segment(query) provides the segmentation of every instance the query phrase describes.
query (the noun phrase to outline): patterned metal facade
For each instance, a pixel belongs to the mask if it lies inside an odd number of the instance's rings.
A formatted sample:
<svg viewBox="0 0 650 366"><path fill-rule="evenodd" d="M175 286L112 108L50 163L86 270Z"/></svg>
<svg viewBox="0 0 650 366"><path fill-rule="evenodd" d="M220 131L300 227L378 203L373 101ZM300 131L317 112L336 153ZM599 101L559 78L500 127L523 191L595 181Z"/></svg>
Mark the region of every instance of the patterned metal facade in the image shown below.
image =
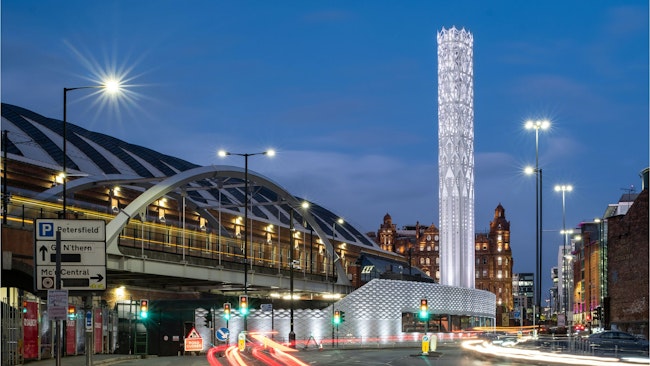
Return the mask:
<svg viewBox="0 0 650 366"><path fill-rule="evenodd" d="M473 92L473 35L464 29L460 30L454 28L443 29L437 34L438 48L438 110L439 128L438 132L439 144L439 190L440 244L440 282L445 285L475 288L474 253L474 140L473 125L474 121Z"/></svg>
<svg viewBox="0 0 650 366"><path fill-rule="evenodd" d="M429 283L393 280L375 279L335 303L324 309L294 309L294 330L297 340L307 340L313 337L318 342L324 339L331 339L333 330L332 323L333 310L345 311L345 321L338 328L339 339L354 338L376 343L416 341L419 333L402 331L402 313L417 313L421 298L428 299L429 313L436 314L477 317L477 325L494 324L496 301L495 295L487 291ZM248 320L248 328L252 331L267 332L271 337L271 331L276 330L273 336L276 340L287 341L290 330L290 310L282 309L271 311L251 310ZM234 335L238 334L243 329L243 322L238 313L233 312L234 316L229 325Z"/></svg>

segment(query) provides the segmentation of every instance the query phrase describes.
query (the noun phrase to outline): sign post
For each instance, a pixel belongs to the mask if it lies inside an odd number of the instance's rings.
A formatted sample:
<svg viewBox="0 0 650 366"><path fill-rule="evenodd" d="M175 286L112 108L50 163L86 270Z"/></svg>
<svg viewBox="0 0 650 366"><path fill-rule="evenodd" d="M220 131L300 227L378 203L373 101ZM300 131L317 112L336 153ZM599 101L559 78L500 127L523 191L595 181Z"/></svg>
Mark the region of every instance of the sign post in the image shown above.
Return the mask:
<svg viewBox="0 0 650 366"><path fill-rule="evenodd" d="M49 304L50 291L66 290L66 309L67 307L67 290L102 291L106 289L106 223L102 220L35 219L34 228L35 232L34 257L34 271L35 287L37 291L48 291L48 308ZM55 348L56 356L55 365L60 366L62 349L60 334L60 320L56 320L55 330ZM92 354L92 346L86 342L86 355ZM87 358L87 365L92 366L92 358ZM56 299L57 305L62 300ZM59 311L56 304L54 311ZM59 318L57 313L53 319ZM61 293L55 293L55 297Z"/></svg>

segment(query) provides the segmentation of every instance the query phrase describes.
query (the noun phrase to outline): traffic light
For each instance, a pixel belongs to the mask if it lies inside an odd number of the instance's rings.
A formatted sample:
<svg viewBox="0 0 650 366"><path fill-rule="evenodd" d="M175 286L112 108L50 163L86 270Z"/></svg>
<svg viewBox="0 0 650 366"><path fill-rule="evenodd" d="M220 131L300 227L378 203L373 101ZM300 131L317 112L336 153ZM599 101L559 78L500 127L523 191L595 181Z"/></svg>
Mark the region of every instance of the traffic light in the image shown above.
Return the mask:
<svg viewBox="0 0 650 366"><path fill-rule="evenodd" d="M422 320L428 320L429 316L428 307L428 300L426 299L421 299L420 306L419 314L419 318Z"/></svg>
<svg viewBox="0 0 650 366"><path fill-rule="evenodd" d="M231 314L231 303L224 303L223 306L223 312L224 312L223 316L225 320L230 320Z"/></svg>
<svg viewBox="0 0 650 366"><path fill-rule="evenodd" d="M595 320L599 320L603 319L601 317L602 308L601 306L597 306L593 315L593 319Z"/></svg>
<svg viewBox="0 0 650 366"><path fill-rule="evenodd" d="M240 295L239 298L239 311L242 315L246 316L248 314L249 310L248 296L246 295Z"/></svg>
<svg viewBox="0 0 650 366"><path fill-rule="evenodd" d="M23 301L23 305L22 310L23 313L27 313L27 301Z"/></svg>
<svg viewBox="0 0 650 366"><path fill-rule="evenodd" d="M341 316L340 311L336 310L334 313L333 319L333 323L336 325L339 325L341 322Z"/></svg>
<svg viewBox="0 0 650 366"><path fill-rule="evenodd" d="M140 300L140 316L142 319L146 319L148 316L148 300L144 299Z"/></svg>
<svg viewBox="0 0 650 366"><path fill-rule="evenodd" d="M340 311L340 321L341 323L345 322L345 313L344 311Z"/></svg>
<svg viewBox="0 0 650 366"><path fill-rule="evenodd" d="M76 306L72 305L69 305L68 308L68 318L71 319L75 319L76 317Z"/></svg>

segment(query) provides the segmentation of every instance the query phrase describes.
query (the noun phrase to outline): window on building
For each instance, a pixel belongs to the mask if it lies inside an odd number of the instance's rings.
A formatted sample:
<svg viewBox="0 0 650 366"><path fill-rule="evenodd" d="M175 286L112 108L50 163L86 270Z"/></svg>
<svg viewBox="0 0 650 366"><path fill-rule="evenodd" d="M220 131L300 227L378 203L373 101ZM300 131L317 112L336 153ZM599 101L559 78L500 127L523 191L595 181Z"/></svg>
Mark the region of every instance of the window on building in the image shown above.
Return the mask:
<svg viewBox="0 0 650 366"><path fill-rule="evenodd" d="M487 269L483 269L482 275L483 277L487 277L488 273Z"/></svg>
<svg viewBox="0 0 650 366"><path fill-rule="evenodd" d="M497 272L497 278L500 278L498 279L502 278L502 270L499 269Z"/></svg>
<svg viewBox="0 0 650 366"><path fill-rule="evenodd" d="M479 271L477 270L475 270L475 278L479 278Z"/></svg>
<svg viewBox="0 0 650 366"><path fill-rule="evenodd" d="M438 279L440 279L440 273L438 269L435 274L435 278Z"/></svg>
<svg viewBox="0 0 650 366"><path fill-rule="evenodd" d="M438 264L439 266L440 258L438 257L436 257L436 262L435 260L437 266Z"/></svg>
<svg viewBox="0 0 650 366"><path fill-rule="evenodd" d="M427 246L427 250L426 248L427 251L431 251L431 246Z"/></svg>
<svg viewBox="0 0 650 366"><path fill-rule="evenodd" d="M426 260L426 265L430 265L430 258L427 257Z"/></svg>
<svg viewBox="0 0 650 366"><path fill-rule="evenodd" d="M420 258L420 264L423 265L425 264L425 259L424 258Z"/></svg>
<svg viewBox="0 0 650 366"><path fill-rule="evenodd" d="M482 249L485 250L487 250L487 244L483 244L483 245Z"/></svg>
<svg viewBox="0 0 650 366"><path fill-rule="evenodd" d="M487 257L483 257L483 263L484 265L487 264Z"/></svg>
<svg viewBox="0 0 650 366"><path fill-rule="evenodd" d="M502 265L502 257L498 257L497 260L497 265L500 266Z"/></svg>

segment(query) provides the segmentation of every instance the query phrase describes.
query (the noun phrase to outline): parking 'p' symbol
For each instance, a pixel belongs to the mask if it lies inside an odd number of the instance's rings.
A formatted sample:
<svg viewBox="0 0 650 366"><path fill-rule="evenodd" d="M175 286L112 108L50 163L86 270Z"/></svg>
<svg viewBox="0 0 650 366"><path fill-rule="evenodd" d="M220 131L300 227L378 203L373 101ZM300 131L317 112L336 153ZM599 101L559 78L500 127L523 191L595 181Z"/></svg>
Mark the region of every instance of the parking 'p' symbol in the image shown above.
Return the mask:
<svg viewBox="0 0 650 366"><path fill-rule="evenodd" d="M39 236L41 237L54 237L54 224L50 222L42 222L38 224L38 228Z"/></svg>

